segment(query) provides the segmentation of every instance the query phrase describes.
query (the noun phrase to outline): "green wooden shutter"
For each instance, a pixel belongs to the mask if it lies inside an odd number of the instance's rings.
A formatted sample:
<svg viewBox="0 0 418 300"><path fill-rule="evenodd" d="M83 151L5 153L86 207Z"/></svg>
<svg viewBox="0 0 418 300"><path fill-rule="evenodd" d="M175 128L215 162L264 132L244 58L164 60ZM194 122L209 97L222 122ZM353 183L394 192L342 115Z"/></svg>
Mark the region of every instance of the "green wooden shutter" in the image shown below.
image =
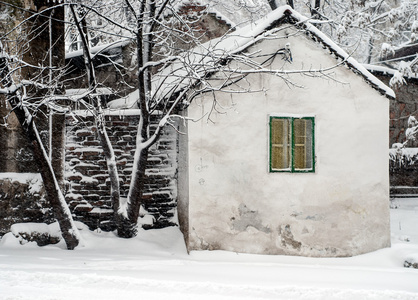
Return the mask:
<svg viewBox="0 0 418 300"><path fill-rule="evenodd" d="M271 118L271 131L270 133L271 137L270 162L270 166L272 170L285 170L291 168L291 126L289 118Z"/></svg>
<svg viewBox="0 0 418 300"><path fill-rule="evenodd" d="M270 172L315 172L314 156L314 117L303 117L299 118L285 117L270 117Z"/></svg>
<svg viewBox="0 0 418 300"><path fill-rule="evenodd" d="M295 171L308 171L313 169L313 118L304 118L300 119L293 119L293 134L294 138L293 161L293 167Z"/></svg>

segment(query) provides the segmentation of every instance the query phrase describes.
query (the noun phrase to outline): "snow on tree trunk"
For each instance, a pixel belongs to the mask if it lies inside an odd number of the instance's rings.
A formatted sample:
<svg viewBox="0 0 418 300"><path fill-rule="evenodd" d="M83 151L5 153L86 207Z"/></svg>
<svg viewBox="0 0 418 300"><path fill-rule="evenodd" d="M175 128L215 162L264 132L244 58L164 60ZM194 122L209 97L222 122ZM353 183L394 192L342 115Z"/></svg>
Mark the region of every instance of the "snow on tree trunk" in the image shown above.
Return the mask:
<svg viewBox="0 0 418 300"><path fill-rule="evenodd" d="M32 121L30 126L26 131L33 147L33 151L37 162L39 166L46 193L54 211L54 216L57 220L60 226L62 236L67 246L67 249L72 250L79 245L81 238L72 218L71 213L66 202L54 173L49 157L42 143L34 122ZM16 113L19 109L15 110Z"/></svg>
<svg viewBox="0 0 418 300"><path fill-rule="evenodd" d="M119 237L128 238L134 237L137 232L137 226L143 191L146 178L145 172L148 156L148 148L139 149L137 148L134 159L134 166L131 178L131 183L127 199L125 201L119 210L118 216L117 233Z"/></svg>
<svg viewBox="0 0 418 300"><path fill-rule="evenodd" d="M95 116L96 114L95 120L98 131L98 134L102 149L105 156L109 174L111 193L111 200L113 208L116 213L119 210L120 194L119 178L114 150L107 133L107 130L105 124L105 118L103 112L103 106L101 97L98 95L90 97L93 103L93 106L96 111ZM91 90L90 94L96 94L96 90L97 84L93 62L90 51L85 13L81 8L76 12L73 4L70 8L82 42L83 56L90 90ZM117 222L119 218L115 217Z"/></svg>
<svg viewBox="0 0 418 300"><path fill-rule="evenodd" d="M62 236L69 250L73 249L79 245L81 238L72 218L70 211L63 195L53 169L51 162L42 142L35 124L34 118L27 108L24 106L20 92L16 85L13 81L8 63L8 57L3 50L2 44L0 42L0 77L3 78L2 83L9 91L6 97L30 142L42 177L46 193L54 212L54 216L57 220L60 226Z"/></svg>
<svg viewBox="0 0 418 300"><path fill-rule="evenodd" d="M17 94L7 96L8 100L30 142L34 154L42 177L47 196L53 208L54 216L57 220L60 226L62 236L67 246L67 249L71 250L78 246L81 238L75 225L68 207L57 180L48 155L43 145L34 121L33 118L21 103L18 91Z"/></svg>
<svg viewBox="0 0 418 300"><path fill-rule="evenodd" d="M110 182L111 192L111 199L112 207L116 213L119 209L120 195L119 176L117 168L115 153L108 136L107 131L105 127L104 118L103 114L100 114L100 118L96 120L98 131L99 138L103 152L105 156L108 169Z"/></svg>

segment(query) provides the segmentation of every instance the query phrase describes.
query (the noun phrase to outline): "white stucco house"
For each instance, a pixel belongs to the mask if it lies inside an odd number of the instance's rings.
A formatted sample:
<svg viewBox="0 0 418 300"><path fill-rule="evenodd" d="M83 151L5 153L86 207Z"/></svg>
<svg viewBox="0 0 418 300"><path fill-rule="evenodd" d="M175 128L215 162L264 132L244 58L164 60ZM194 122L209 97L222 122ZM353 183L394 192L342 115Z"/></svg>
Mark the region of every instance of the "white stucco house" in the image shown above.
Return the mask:
<svg viewBox="0 0 418 300"><path fill-rule="evenodd" d="M393 91L379 81L306 19L286 5L274 11L264 19L213 42L213 46L233 54L227 63L229 70L233 69L246 76L229 87L229 92L216 92L198 95L188 106L187 117L196 120L181 129L188 134L181 137L178 183L178 212L180 224L189 250L224 250L249 253L297 255L323 257L352 256L390 246L388 152L389 99L395 96ZM240 54L251 55L254 61L266 62L264 69L254 73L244 71L255 67L240 59ZM221 75L212 73L214 86ZM280 71L273 75L268 70Z"/></svg>

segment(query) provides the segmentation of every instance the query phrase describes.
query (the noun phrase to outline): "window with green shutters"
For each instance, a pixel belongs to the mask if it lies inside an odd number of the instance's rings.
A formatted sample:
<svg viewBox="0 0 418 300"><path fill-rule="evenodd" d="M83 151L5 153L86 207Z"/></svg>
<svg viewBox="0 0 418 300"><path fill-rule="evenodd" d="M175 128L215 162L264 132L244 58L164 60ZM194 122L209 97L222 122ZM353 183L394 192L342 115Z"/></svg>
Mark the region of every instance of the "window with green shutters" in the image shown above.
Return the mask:
<svg viewBox="0 0 418 300"><path fill-rule="evenodd" d="M282 117L270 116L270 172L314 172L314 117Z"/></svg>

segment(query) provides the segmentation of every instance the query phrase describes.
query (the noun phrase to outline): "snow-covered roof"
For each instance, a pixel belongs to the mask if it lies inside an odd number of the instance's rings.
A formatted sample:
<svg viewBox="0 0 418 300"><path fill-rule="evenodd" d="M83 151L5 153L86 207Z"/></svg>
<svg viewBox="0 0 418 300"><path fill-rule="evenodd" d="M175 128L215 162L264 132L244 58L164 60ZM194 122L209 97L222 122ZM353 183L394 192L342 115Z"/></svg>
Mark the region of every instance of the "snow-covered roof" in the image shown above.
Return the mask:
<svg viewBox="0 0 418 300"><path fill-rule="evenodd" d="M388 75L392 76L395 75L398 70L392 68L381 66L369 64L363 64L364 67L369 71L374 73L376 72L380 73L384 75ZM413 73L408 76L404 76L404 77L414 79L418 79L418 73Z"/></svg>
<svg viewBox="0 0 418 300"><path fill-rule="evenodd" d="M394 75L397 70L387 67L370 64L363 64L364 67L371 72L379 72L384 74L393 75Z"/></svg>
<svg viewBox="0 0 418 300"><path fill-rule="evenodd" d="M75 95L86 94L90 92L90 89L86 88L76 88L72 89L66 89L65 93L70 96L71 95ZM99 87L95 89L96 93L102 95L110 95L115 93L111 88L105 87Z"/></svg>
<svg viewBox="0 0 418 300"><path fill-rule="evenodd" d="M330 50L342 59L345 60L347 65L354 70L359 72L372 86L390 98L395 98L395 94L391 88L390 88L369 72L363 65L358 62L345 51L335 43L325 34L312 24L307 17L303 16L288 6L282 6L272 12L262 21L261 28L267 29L273 25L278 20L282 19L286 16L293 18L297 23L297 25L302 26L309 32L315 36Z"/></svg>
<svg viewBox="0 0 418 300"><path fill-rule="evenodd" d="M152 84L152 91L154 99L168 99L183 89L191 86L215 71L217 65L231 57L231 55L239 53L263 39L269 32L272 29L283 23L291 23L304 29L325 46L355 72L363 76L368 83L373 87L390 98L395 98L395 92L373 75L362 65L336 44L326 35L311 23L308 18L303 16L294 10L289 6L285 5L278 8L270 13L265 17L252 24L250 24L222 37L211 40L204 44L197 47L191 51L186 51L170 64L170 65L154 76ZM110 108L120 108L121 103L111 102ZM124 99L125 105L133 106Z"/></svg>
<svg viewBox="0 0 418 300"><path fill-rule="evenodd" d="M213 5L210 1L198 0L181 0L183 1L179 1L174 4L174 9L179 10L183 7L189 5L193 6L193 5L205 7L206 11L211 14L215 16L215 18L216 18L224 22L231 27L236 27L236 23L234 22L224 14L217 9L217 7Z"/></svg>
<svg viewBox="0 0 418 300"><path fill-rule="evenodd" d="M125 38L111 43L98 45L98 46L91 47L90 51L93 55L107 51L109 51L115 48L119 48L123 47L127 45L131 42L130 40ZM70 59L76 57L80 57L83 55L83 51L84 50L80 49L75 51L65 53L65 59Z"/></svg>
<svg viewBox="0 0 418 300"><path fill-rule="evenodd" d="M222 13L217 9L212 7L208 7L208 12L212 14L218 19L224 22L232 28L234 28L238 25L234 22L224 14Z"/></svg>

